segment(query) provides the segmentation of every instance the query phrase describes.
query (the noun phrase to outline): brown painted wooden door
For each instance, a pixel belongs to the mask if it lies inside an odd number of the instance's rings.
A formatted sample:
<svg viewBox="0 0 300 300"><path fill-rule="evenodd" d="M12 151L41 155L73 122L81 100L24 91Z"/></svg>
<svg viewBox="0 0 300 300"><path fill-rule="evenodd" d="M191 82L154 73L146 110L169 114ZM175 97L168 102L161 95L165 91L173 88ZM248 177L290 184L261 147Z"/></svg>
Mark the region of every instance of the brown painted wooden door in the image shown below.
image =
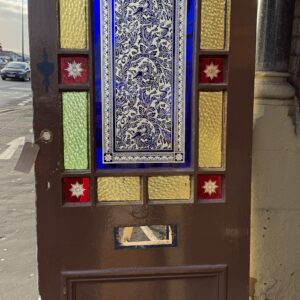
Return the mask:
<svg viewBox="0 0 300 300"><path fill-rule="evenodd" d="M34 97L34 123L35 141L41 146L36 165L37 218L39 287L42 300L70 299L85 300L145 299L182 300L248 300L252 109L254 68L256 1L236 0L134 0L31 0L29 4L32 77Z"/></svg>

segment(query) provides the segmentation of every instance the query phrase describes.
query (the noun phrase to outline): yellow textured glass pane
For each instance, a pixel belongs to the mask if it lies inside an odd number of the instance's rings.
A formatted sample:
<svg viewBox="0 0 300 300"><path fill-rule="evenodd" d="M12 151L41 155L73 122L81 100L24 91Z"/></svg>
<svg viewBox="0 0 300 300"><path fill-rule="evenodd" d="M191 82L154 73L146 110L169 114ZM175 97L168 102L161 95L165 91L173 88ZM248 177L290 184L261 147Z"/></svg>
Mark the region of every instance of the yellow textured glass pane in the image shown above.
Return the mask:
<svg viewBox="0 0 300 300"><path fill-rule="evenodd" d="M159 176L157 177L148 177L148 192L150 201L151 200L190 200L190 176Z"/></svg>
<svg viewBox="0 0 300 300"><path fill-rule="evenodd" d="M87 169L89 164L88 157L89 148L88 139L88 96L87 92L65 92L62 94L63 108L63 125L64 147L64 165L65 169L70 170Z"/></svg>
<svg viewBox="0 0 300 300"><path fill-rule="evenodd" d="M225 49L228 50L229 50L230 42L230 34L231 30L230 32L231 20L231 0L228 0L227 3L227 11L226 20L227 18L226 23L226 42Z"/></svg>
<svg viewBox="0 0 300 300"><path fill-rule="evenodd" d="M88 17L87 19L88 11L88 7L87 0L59 0L60 12L60 44L61 48L79 49L83 49L87 48L88 42Z"/></svg>
<svg viewBox="0 0 300 300"><path fill-rule="evenodd" d="M140 177L101 177L97 179L98 183L98 201L139 201L141 198L141 183Z"/></svg>
<svg viewBox="0 0 300 300"><path fill-rule="evenodd" d="M222 167L222 151L223 129L223 92L200 92L199 101L200 101L199 106L199 167L204 168L218 168Z"/></svg>
<svg viewBox="0 0 300 300"><path fill-rule="evenodd" d="M202 0L201 23L201 40L200 49L206 49L223 50L225 47L225 27L226 21L225 23L226 13L226 0Z"/></svg>

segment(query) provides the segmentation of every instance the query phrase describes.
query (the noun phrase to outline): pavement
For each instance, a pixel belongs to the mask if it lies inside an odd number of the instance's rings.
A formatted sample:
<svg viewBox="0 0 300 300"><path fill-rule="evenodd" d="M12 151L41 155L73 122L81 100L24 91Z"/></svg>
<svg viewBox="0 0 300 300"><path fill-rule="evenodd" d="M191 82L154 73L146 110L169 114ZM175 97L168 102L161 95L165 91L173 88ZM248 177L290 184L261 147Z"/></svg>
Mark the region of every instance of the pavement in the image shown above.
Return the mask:
<svg viewBox="0 0 300 300"><path fill-rule="evenodd" d="M29 174L24 174L14 171L14 167L20 154L24 141L32 141L33 137L32 128L32 105L31 86L30 82L4 81L0 80L0 196L0 300L38 300L37 275L36 250L36 227L34 177L33 171Z"/></svg>
<svg viewBox="0 0 300 300"><path fill-rule="evenodd" d="M31 91L31 83L27 81L27 82L7 80L4 81L0 79L0 110L5 108L14 107L21 107L32 102Z"/></svg>

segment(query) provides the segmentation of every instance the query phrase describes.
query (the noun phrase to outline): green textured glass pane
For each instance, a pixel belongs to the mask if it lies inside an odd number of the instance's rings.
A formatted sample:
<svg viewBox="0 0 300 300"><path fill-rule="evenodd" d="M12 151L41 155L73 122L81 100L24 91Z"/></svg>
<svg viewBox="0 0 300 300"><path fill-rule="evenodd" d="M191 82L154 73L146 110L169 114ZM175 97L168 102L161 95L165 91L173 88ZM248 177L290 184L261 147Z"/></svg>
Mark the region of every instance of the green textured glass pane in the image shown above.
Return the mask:
<svg viewBox="0 0 300 300"><path fill-rule="evenodd" d="M66 170L75 170L88 169L89 165L88 127L88 96L87 92L65 92L62 94L63 106L63 124L64 146L64 166Z"/></svg>

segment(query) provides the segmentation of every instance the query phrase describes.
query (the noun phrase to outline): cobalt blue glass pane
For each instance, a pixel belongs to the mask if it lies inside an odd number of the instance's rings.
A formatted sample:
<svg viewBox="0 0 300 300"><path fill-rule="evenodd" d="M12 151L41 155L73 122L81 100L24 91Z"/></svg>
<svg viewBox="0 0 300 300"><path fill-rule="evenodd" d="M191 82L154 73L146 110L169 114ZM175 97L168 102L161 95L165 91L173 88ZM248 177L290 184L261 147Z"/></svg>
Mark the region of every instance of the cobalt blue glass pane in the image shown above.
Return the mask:
<svg viewBox="0 0 300 300"><path fill-rule="evenodd" d="M98 169L121 168L144 168L167 167L182 168L191 166L191 120L193 68L195 0L168 0L163 2L156 0L95 0L94 5L94 30L96 121L96 165Z"/></svg>

